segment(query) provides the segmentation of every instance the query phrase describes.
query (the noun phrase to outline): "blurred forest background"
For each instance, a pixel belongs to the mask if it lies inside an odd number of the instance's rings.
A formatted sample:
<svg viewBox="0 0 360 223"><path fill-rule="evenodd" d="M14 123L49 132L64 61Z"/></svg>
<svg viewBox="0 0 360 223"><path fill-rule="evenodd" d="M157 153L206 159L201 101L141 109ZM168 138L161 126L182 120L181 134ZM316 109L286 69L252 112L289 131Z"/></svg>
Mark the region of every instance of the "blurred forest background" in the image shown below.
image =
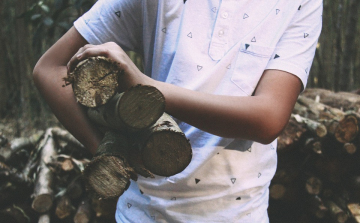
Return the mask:
<svg viewBox="0 0 360 223"><path fill-rule="evenodd" d="M32 71L35 64L42 54L60 37L72 26L73 21L89 9L96 2L93 0L0 0L0 7L0 52L2 52L0 63L0 120L12 119L17 120L13 134L19 136L24 129L41 128L47 128L50 122L56 122L47 106L35 88L32 79ZM356 38L360 29L359 6L360 0L324 0L323 28L310 76L308 87L315 87L324 88L336 91L357 91L360 87L360 38Z"/></svg>

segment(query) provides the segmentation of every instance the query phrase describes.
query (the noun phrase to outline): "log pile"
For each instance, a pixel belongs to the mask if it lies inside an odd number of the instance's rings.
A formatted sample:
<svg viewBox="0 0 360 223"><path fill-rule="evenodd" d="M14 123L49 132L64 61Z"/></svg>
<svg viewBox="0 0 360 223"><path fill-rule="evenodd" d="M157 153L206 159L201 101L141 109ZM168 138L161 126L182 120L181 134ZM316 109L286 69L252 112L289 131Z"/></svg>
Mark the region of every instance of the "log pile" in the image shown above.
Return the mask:
<svg viewBox="0 0 360 223"><path fill-rule="evenodd" d="M306 89L299 97L288 124L278 139L278 168L270 186L270 199L269 214L271 222L282 223L294 222L319 223L360 223L360 135L359 131L360 115L360 95L342 92L337 93L321 89Z"/></svg>
<svg viewBox="0 0 360 223"><path fill-rule="evenodd" d="M116 203L116 199L109 199L100 201L85 190L85 185L82 179L82 173L92 156L74 137L65 130L57 127L50 128L45 131L39 131L28 137L16 138L9 141L3 134L1 137L4 141L0 148L0 222L23 223L28 223L37 222L41 223L58 222L73 222L77 223L96 222L115 222L114 218Z"/></svg>

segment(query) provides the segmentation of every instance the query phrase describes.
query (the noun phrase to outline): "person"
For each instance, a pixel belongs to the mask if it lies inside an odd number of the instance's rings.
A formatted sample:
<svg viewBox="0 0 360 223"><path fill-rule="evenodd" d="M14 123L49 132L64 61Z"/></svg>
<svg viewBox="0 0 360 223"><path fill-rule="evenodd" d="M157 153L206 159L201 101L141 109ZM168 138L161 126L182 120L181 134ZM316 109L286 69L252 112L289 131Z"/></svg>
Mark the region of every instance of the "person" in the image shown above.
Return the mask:
<svg viewBox="0 0 360 223"><path fill-rule="evenodd" d="M277 166L276 139L286 125L298 96L305 87L321 30L322 18L322 0L276 0L271 1L255 0L234 1L224 0L98 0L92 8L75 22L73 27L52 46L40 59L34 69L34 82L60 121L75 137L94 153L102 136L87 118L82 107L77 103L70 87L63 87L62 78L72 71L78 62L92 56L105 56L119 63L124 72L120 80L120 88L124 91L130 87L139 84L156 86L166 98L166 112L173 116L190 141L193 151L193 157L188 167L180 173L169 177L156 176L154 180L141 177L117 200L116 222L238 222L261 223L269 222L267 211L269 198L269 185ZM144 73L139 70L126 54L129 49L143 55Z"/></svg>

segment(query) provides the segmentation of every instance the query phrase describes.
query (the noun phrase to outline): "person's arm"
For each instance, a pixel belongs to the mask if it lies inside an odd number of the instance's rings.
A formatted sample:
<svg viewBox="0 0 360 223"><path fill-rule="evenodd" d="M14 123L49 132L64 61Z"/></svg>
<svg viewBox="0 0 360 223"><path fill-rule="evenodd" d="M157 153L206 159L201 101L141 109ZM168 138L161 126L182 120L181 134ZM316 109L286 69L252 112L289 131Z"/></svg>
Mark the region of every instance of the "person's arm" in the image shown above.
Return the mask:
<svg viewBox="0 0 360 223"><path fill-rule="evenodd" d="M84 110L76 101L71 86L63 87L64 83L63 78L66 77L67 71L67 64L71 57L83 46L88 43L73 27L62 37L40 58L35 67L33 73L33 78L36 86L58 119L70 133L71 133L87 148L94 154L102 137L101 133L92 125L85 115Z"/></svg>
<svg viewBox="0 0 360 223"><path fill-rule="evenodd" d="M77 54L73 56L69 63L69 69L72 70L78 62L92 56L105 56L119 63L120 68L124 70L124 74L121 78L120 84L123 91L137 84L152 85L159 89L164 95L166 100L166 112L181 120L202 130L219 136L231 138L239 138L251 140L266 144L272 142L279 134L285 126L289 119L292 109L301 90L302 84L299 78L283 71L277 70L265 70L255 92L254 96L243 97L214 95L190 90L182 88L166 83L156 81L141 73L120 47L114 43L109 42L101 45L87 45L79 50Z"/></svg>

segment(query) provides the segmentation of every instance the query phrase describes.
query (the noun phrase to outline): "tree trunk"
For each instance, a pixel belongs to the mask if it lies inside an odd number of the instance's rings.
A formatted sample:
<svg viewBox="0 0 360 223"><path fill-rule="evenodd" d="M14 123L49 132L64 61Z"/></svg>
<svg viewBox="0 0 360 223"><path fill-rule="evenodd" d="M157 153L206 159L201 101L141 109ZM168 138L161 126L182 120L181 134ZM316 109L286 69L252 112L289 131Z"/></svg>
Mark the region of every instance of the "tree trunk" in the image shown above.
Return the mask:
<svg viewBox="0 0 360 223"><path fill-rule="evenodd" d="M354 47L356 34L358 15L358 9L360 1L358 0L349 0L349 4L348 11L349 9L347 20L344 43L343 60L342 64L341 77L340 81L341 85L340 90L345 91L351 91L353 86L353 83L351 75L352 58L354 57Z"/></svg>

